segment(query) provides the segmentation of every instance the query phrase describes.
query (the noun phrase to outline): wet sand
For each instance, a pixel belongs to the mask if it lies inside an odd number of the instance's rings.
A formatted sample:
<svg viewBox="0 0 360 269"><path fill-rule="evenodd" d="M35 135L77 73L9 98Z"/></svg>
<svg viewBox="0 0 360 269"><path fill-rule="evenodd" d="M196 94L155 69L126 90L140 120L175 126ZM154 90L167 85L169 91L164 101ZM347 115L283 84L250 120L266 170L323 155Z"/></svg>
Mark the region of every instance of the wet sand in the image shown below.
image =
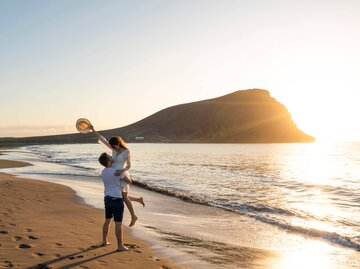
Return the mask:
<svg viewBox="0 0 360 269"><path fill-rule="evenodd" d="M0 173L0 268L142 268L180 268L171 260L160 257L150 249L149 244L131 235L128 228L124 227L124 241L131 251L121 252L116 252L116 243L113 223L109 234L109 241L113 244L106 247L98 247L101 240L101 229L104 218L104 214L102 210L95 209L80 202L74 191L68 187L57 184L34 180L18 178L8 174ZM23 162L0 160L0 168L20 166L27 165Z"/></svg>

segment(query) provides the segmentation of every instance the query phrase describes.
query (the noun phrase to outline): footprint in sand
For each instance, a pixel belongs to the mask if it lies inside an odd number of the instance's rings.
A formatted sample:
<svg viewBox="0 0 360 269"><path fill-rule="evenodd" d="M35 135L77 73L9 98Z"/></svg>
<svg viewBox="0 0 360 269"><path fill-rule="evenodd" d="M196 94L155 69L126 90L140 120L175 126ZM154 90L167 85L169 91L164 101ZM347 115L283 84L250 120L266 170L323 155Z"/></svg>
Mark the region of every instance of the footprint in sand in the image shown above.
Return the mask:
<svg viewBox="0 0 360 269"><path fill-rule="evenodd" d="M99 245L93 245L87 248L87 250L91 250L96 249L102 246L102 244L97 244Z"/></svg>
<svg viewBox="0 0 360 269"><path fill-rule="evenodd" d="M165 266L160 267L163 269L173 269L171 267Z"/></svg>
<svg viewBox="0 0 360 269"><path fill-rule="evenodd" d="M32 232L32 229L28 228L25 230L28 232Z"/></svg>
<svg viewBox="0 0 360 269"><path fill-rule="evenodd" d="M31 235L27 237L32 240L35 240L40 239L38 237Z"/></svg>
<svg viewBox="0 0 360 269"><path fill-rule="evenodd" d="M131 249L139 248L140 247L134 244L124 244L125 246Z"/></svg>
<svg viewBox="0 0 360 269"><path fill-rule="evenodd" d="M12 262L10 261L5 260L4 262L5 266L5 268L13 268L14 266Z"/></svg>
<svg viewBox="0 0 360 269"><path fill-rule="evenodd" d="M134 252L138 253L142 253L142 252L138 250L134 250Z"/></svg>
<svg viewBox="0 0 360 269"><path fill-rule="evenodd" d="M10 226L16 226L16 224L14 223L10 223Z"/></svg>
<svg viewBox="0 0 360 269"><path fill-rule="evenodd" d="M85 257L82 255L75 255L77 256L72 256L68 258L72 260L73 259L77 259Z"/></svg>
<svg viewBox="0 0 360 269"><path fill-rule="evenodd" d="M40 256L44 256L45 254L40 252L36 252L35 255Z"/></svg>
<svg viewBox="0 0 360 269"><path fill-rule="evenodd" d="M8 231L6 230L4 225L0 225L0 234L8 234Z"/></svg>
<svg viewBox="0 0 360 269"><path fill-rule="evenodd" d="M18 247L23 249L27 249L32 247L28 244L23 243L18 246Z"/></svg>
<svg viewBox="0 0 360 269"><path fill-rule="evenodd" d="M23 238L20 236L16 236L14 237L15 241L19 241Z"/></svg>
<svg viewBox="0 0 360 269"><path fill-rule="evenodd" d="M63 246L63 244L61 243L56 243L57 246Z"/></svg>

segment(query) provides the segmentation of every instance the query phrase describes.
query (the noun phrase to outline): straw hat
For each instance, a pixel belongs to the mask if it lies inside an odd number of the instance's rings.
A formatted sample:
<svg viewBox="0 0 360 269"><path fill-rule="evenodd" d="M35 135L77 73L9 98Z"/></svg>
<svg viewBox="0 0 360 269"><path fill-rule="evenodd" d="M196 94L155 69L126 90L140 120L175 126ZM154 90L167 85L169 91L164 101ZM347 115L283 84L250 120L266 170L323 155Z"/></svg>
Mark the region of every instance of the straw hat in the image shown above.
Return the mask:
<svg viewBox="0 0 360 269"><path fill-rule="evenodd" d="M89 132L90 130L90 128L91 124L89 120L85 118L79 118L76 122L76 126L77 130L81 133L85 133L84 134Z"/></svg>

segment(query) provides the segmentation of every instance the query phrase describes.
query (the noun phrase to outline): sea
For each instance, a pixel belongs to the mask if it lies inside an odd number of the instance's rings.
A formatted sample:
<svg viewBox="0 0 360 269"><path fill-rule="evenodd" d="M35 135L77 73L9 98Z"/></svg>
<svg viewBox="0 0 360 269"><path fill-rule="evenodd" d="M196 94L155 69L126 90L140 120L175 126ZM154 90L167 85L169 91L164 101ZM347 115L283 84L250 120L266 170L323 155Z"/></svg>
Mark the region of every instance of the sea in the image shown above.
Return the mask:
<svg viewBox="0 0 360 269"><path fill-rule="evenodd" d="M128 143L131 154L131 165L130 174L134 182L130 191L131 195L144 196L146 206L134 205L139 218L139 222L132 230L134 234L150 242L155 250L163 256L174 258L179 264L194 268L360 268L360 143L353 142L264 144L178 144ZM64 184L74 189L82 201L99 209L103 208L103 187L99 175L102 169L98 161L99 154L110 151L101 144L65 144L61 145L34 145L8 150L2 158L27 161L34 165L28 167L4 170L21 176Z"/></svg>

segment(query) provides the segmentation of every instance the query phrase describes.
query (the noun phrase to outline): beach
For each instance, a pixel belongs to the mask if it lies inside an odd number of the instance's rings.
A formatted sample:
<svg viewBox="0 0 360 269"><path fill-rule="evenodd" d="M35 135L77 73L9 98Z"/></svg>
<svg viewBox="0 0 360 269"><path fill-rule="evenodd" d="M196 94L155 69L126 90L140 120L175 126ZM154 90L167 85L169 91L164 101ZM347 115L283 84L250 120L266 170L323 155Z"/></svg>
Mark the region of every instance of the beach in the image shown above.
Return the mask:
<svg viewBox="0 0 360 269"><path fill-rule="evenodd" d="M0 232L1 243L0 268L158 268L179 268L171 260L162 258L151 250L149 244L131 235L128 228L124 227L124 241L131 250L124 252L116 252L116 242L113 230L113 223L109 232L109 240L112 244L106 247L98 247L101 240L101 230L104 217L103 211L90 207L80 201L71 188L57 184L28 179L19 178L9 174L0 173L0 187L1 211ZM0 168L23 166L27 163L14 161L0 160Z"/></svg>
<svg viewBox="0 0 360 269"><path fill-rule="evenodd" d="M307 223L300 227L289 213L289 202L278 208L271 206L271 202L286 199L296 199L296 193L281 195L280 191L296 189L304 194L303 185L286 179L290 171L294 171L293 159L280 162L272 154L277 153L283 156L298 156L296 163L301 163L305 149L312 153L308 145L233 145L229 147L213 145L189 145L131 144L133 160L132 177L137 184L131 186L131 196L143 196L146 206L135 203L134 208L139 219L134 228L127 228L130 221L128 210L124 214L124 242L130 246L130 252L115 253L116 245L112 226L109 234L112 245L105 247L97 247L101 240L101 227L104 219L103 200L103 185L99 175L101 168L96 159L102 150L97 144L83 144L34 146L4 149L0 153L0 174L1 204L0 265L4 268L113 268L121 267L132 268L184 268L207 269L217 268L278 269L298 268L349 269L359 268L359 245L355 225L347 232L353 237L331 231L336 227L340 233L344 230L322 217L321 230L308 225L319 225L315 220L320 219L322 211L311 219L310 210ZM319 197L339 189L317 185L309 189L307 195ZM344 181L343 191L347 196L333 197L341 200L354 198L344 188L351 179ZM275 175L280 167L287 176L276 180ZM247 202L254 198L260 198L257 208ZM296 175L307 176L307 169L300 168ZM236 199L243 199L242 204L247 206L237 207ZM273 161L272 167L258 164ZM247 163L241 156L245 156L254 162ZM334 213L323 203L321 208ZM214 199L205 201L205 194ZM225 163L211 163L220 159ZM342 211L355 207L351 204ZM348 215L356 222L357 216ZM211 158L213 151L217 156ZM352 186L357 187L355 180ZM281 189L280 183L286 187ZM190 155L197 157L189 159Z"/></svg>

